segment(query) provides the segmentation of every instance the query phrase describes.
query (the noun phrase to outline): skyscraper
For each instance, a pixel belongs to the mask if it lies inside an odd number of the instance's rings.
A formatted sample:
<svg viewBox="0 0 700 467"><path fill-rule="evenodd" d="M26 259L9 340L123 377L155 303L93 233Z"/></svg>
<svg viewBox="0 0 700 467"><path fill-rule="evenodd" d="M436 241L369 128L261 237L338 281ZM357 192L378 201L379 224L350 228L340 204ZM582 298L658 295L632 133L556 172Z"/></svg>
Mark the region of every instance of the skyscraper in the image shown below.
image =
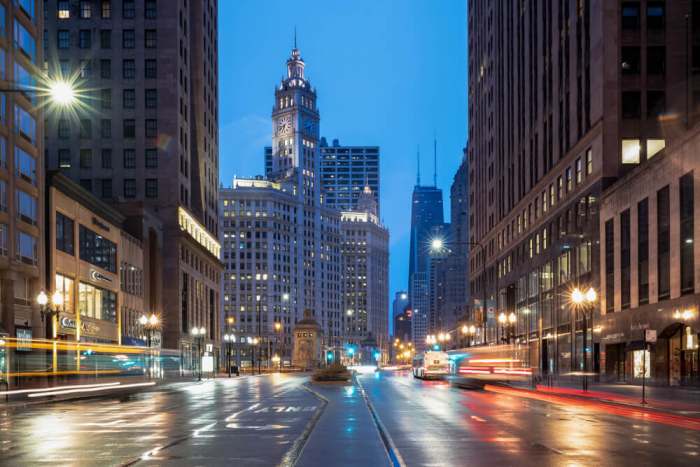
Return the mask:
<svg viewBox="0 0 700 467"><path fill-rule="evenodd" d="M394 321L397 316L403 313L410 304L408 292L404 290L396 292L394 299L392 303L392 326ZM391 335L395 335L394 332L396 330L392 328Z"/></svg>
<svg viewBox="0 0 700 467"><path fill-rule="evenodd" d="M44 3L46 10L47 65L49 72L73 80L83 91L83 105L77 112L48 115L46 133L47 167L60 170L90 192L118 208L120 204L138 202L158 215L164 228L162 310L152 310L163 315L164 347L182 350L184 356L193 356L191 327L206 328L206 342L217 344L219 339L219 304L221 264L218 240L218 131L217 0L191 0L187 2L137 1L71 2L48 0Z"/></svg>

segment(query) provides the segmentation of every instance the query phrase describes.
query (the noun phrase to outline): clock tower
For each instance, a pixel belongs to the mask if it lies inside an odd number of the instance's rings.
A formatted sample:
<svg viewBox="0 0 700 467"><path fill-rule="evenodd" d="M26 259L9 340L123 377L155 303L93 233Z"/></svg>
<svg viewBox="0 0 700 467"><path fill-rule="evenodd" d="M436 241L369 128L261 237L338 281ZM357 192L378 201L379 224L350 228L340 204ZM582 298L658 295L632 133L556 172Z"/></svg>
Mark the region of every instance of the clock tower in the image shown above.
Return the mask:
<svg viewBox="0 0 700 467"><path fill-rule="evenodd" d="M316 102L317 96L309 81L305 76L305 64L295 44L287 63L287 74L275 91L275 102L272 114L273 131L272 148L272 166L271 177L277 179L285 179L294 183L299 193L305 197L307 205L315 205L320 195L320 186L315 175L319 173L320 156L319 141L319 115Z"/></svg>

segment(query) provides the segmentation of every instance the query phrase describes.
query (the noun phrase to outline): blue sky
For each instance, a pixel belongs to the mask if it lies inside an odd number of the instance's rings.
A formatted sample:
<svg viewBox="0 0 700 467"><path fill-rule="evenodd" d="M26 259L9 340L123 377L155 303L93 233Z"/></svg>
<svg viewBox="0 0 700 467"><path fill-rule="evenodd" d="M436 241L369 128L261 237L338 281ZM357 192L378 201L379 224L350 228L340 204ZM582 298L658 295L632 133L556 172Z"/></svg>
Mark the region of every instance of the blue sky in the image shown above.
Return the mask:
<svg viewBox="0 0 700 467"><path fill-rule="evenodd" d="M445 207L449 212L449 188L461 158L466 139L466 0L259 0L221 0L219 4L220 148L220 179L225 186L230 186L233 176L248 176L263 173L263 148L271 142L270 118L275 86L285 74L285 64L293 43L294 26L298 32L298 45L306 64L307 76L318 91L322 135L349 145L379 145L381 152L382 217L391 234L390 278L391 298L396 290L406 289L409 244L411 193L416 177L416 146L421 146L421 171L423 184L433 182L433 134L438 139L438 184L443 190Z"/></svg>

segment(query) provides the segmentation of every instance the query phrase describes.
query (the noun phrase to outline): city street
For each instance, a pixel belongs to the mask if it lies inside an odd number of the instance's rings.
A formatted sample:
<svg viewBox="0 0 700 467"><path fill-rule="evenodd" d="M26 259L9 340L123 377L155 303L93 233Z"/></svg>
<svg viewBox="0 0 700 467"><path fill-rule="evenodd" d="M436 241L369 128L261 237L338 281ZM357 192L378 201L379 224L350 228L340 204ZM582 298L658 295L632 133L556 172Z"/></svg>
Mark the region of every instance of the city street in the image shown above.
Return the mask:
<svg viewBox="0 0 700 467"><path fill-rule="evenodd" d="M272 375L169 384L153 390L119 398L108 397L4 409L0 429L1 465L32 465L42 463L61 465L291 465L298 460L300 465L392 465L383 446L390 446L398 464L413 466L440 465L646 465L696 465L700 456L700 437L696 428L642 420L605 406L553 403L489 391L470 391L456 388L443 381L422 381L413 379L410 373L367 373L358 375L358 385L311 385L311 392L305 388L305 376ZM362 395L364 390L386 434L384 443Z"/></svg>

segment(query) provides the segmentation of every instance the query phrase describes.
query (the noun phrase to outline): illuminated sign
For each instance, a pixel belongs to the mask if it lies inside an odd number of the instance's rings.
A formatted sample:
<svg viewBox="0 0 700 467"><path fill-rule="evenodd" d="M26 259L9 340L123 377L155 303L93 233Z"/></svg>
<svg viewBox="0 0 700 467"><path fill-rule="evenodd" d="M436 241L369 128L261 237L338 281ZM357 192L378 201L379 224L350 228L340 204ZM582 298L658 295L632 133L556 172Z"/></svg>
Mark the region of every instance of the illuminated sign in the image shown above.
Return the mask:
<svg viewBox="0 0 700 467"><path fill-rule="evenodd" d="M96 270L92 269L91 269L89 273L91 279L95 281L113 283L112 279Z"/></svg>
<svg viewBox="0 0 700 467"><path fill-rule="evenodd" d="M81 321L81 332L87 335L94 335L98 333L100 329L96 324L91 322L85 321ZM76 320L67 316L62 316L59 322L61 326L66 329L71 329L75 330L77 326Z"/></svg>

